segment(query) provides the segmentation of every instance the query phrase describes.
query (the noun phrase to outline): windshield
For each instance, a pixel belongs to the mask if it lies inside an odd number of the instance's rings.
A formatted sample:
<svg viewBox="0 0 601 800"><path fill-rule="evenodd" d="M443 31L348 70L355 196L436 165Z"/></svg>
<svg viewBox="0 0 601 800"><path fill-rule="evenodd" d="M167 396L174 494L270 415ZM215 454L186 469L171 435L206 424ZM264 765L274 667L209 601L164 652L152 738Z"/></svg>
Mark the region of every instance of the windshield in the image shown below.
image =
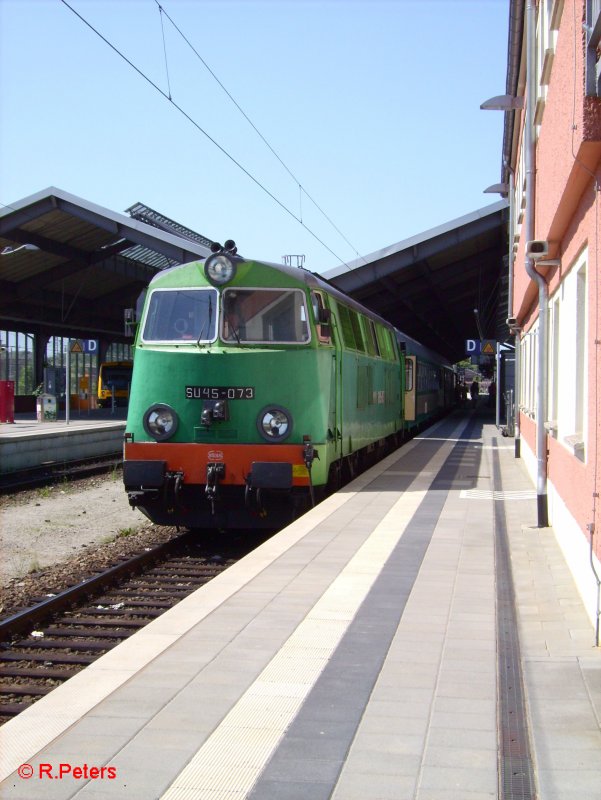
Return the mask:
<svg viewBox="0 0 601 800"><path fill-rule="evenodd" d="M242 343L307 343L310 338L304 293L300 290L260 289L229 289L223 292L223 310L221 326L221 337L224 341Z"/></svg>
<svg viewBox="0 0 601 800"><path fill-rule="evenodd" d="M131 382L132 374L132 367L113 367L103 366L101 374L102 376L102 382L106 385L112 386L116 389L126 389Z"/></svg>
<svg viewBox="0 0 601 800"><path fill-rule="evenodd" d="M216 327L217 291L213 289L167 289L153 291L149 303L144 324L142 338L146 342L203 342L214 341L216 337Z"/></svg>

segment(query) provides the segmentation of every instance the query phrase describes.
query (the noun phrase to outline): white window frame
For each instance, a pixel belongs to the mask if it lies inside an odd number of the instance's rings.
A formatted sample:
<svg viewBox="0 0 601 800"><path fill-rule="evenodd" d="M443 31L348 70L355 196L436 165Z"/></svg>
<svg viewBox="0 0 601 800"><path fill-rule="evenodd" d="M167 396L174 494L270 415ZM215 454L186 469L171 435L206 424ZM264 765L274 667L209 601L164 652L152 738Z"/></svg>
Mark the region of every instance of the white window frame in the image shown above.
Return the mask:
<svg viewBox="0 0 601 800"><path fill-rule="evenodd" d="M561 388L558 394L557 435L559 441L574 455L582 461L586 461L586 444L588 431L588 290L588 251L586 248L577 258L572 267L567 273L558 292L560 304L560 329L557 379Z"/></svg>

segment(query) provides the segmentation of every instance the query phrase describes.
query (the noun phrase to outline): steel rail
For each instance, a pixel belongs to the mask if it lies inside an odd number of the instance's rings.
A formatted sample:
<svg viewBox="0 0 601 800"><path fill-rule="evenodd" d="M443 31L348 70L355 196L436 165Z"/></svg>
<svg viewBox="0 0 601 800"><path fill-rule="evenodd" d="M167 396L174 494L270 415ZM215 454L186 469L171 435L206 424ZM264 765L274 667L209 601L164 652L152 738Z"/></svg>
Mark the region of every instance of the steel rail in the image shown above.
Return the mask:
<svg viewBox="0 0 601 800"><path fill-rule="evenodd" d="M28 631L35 625L59 612L67 609L78 602L101 591L125 577L142 571L151 563L159 560L181 548L189 540L193 540L193 534L189 531L181 536L159 545L151 550L133 557L77 584L42 602L14 614L0 621L0 642L5 642L15 635Z"/></svg>

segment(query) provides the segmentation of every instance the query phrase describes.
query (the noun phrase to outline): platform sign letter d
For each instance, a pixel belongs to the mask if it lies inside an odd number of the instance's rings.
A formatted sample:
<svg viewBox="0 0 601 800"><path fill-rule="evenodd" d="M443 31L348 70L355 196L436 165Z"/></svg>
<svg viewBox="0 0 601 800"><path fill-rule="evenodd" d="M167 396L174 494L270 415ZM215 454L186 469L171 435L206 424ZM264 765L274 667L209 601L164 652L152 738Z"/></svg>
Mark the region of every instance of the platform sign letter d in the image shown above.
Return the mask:
<svg viewBox="0 0 601 800"><path fill-rule="evenodd" d="M466 355L470 356L473 355L479 355L480 351L480 341L476 340L468 339L466 342Z"/></svg>

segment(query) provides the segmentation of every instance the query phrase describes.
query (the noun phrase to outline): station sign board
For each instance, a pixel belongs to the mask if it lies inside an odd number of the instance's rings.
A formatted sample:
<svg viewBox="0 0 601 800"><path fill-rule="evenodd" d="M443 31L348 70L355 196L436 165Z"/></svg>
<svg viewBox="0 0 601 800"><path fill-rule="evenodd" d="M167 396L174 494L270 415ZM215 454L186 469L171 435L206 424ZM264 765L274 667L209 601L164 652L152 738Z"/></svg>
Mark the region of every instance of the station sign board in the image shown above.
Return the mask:
<svg viewBox="0 0 601 800"><path fill-rule="evenodd" d="M466 342L466 356L495 356L497 347L497 343L496 340L487 339L481 340L468 339Z"/></svg>
<svg viewBox="0 0 601 800"><path fill-rule="evenodd" d="M98 352L98 340L92 340L78 339L76 340L72 340L70 346L70 352L75 353L94 354Z"/></svg>

